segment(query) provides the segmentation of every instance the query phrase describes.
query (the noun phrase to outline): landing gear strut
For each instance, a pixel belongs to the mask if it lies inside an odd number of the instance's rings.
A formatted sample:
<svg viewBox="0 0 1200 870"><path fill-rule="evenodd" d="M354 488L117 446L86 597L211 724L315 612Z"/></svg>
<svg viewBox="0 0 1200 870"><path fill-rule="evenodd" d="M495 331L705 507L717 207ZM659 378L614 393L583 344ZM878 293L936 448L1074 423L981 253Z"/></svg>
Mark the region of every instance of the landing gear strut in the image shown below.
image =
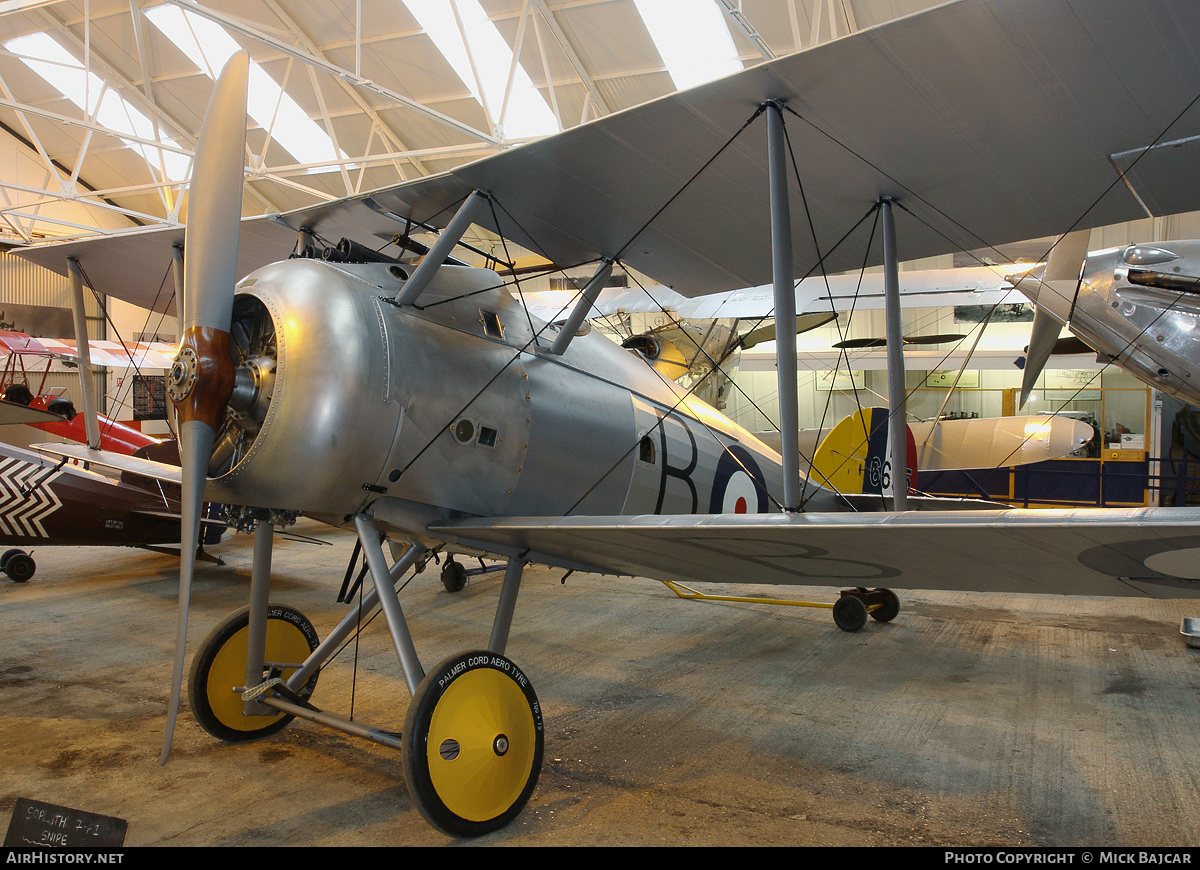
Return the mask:
<svg viewBox="0 0 1200 870"><path fill-rule="evenodd" d="M413 542L388 569L375 522L365 514L355 518L360 546L373 584L360 603L321 643L307 618L290 607L268 603L271 527L269 516L255 527L255 558L251 581L251 605L229 617L210 634L192 667L189 689L193 709L203 728L223 740L240 741L275 733L295 717L314 721L401 751L406 781L414 805L430 823L451 836L478 836L501 828L518 815L534 792L541 768L544 736L540 705L528 678L504 653L525 563L522 557L509 559L487 648L450 656L426 675L417 656L395 587L411 568L419 571L429 551ZM323 711L309 703L318 673L375 607L380 606L412 697L402 734Z"/></svg>

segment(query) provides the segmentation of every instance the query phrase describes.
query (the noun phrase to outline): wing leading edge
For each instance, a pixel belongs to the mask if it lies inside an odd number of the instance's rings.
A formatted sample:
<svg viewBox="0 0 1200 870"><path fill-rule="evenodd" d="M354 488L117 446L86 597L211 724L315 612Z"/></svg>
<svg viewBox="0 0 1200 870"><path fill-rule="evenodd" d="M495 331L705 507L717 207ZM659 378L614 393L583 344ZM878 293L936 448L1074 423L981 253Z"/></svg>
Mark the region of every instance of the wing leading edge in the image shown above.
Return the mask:
<svg viewBox="0 0 1200 870"><path fill-rule="evenodd" d="M891 588L1117 596L1200 597L1200 542L1200 508L1138 508L877 513L473 519L431 524L429 534L458 545L509 556L527 552L528 559L596 572L689 582L887 587Z"/></svg>

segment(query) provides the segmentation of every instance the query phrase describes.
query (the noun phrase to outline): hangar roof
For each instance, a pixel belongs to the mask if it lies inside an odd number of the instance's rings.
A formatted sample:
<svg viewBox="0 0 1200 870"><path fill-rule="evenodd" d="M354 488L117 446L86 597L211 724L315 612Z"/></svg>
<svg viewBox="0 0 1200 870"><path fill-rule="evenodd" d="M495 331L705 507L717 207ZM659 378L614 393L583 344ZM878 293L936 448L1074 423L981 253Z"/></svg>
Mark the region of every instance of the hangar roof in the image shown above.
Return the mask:
<svg viewBox="0 0 1200 870"><path fill-rule="evenodd" d="M654 9L672 0L221 0L201 4L187 0L10 0L0 3L0 135L11 138L13 159L0 175L0 239L16 244L186 219L185 183L214 74L228 50L246 48L256 69L247 154L246 215L283 212L444 171L522 142L647 102L701 79L745 67L936 5L935 0L681 0L688 13L668 15L664 33ZM721 41L732 49L726 63L680 72L679 62L719 56Z"/></svg>

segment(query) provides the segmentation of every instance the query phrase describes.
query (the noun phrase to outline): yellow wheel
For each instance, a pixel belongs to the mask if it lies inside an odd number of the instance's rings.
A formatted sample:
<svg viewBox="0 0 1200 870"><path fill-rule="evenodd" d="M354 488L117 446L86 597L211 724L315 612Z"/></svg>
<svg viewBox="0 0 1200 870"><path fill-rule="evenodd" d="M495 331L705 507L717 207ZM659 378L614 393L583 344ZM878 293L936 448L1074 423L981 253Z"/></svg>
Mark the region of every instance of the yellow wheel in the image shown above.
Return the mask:
<svg viewBox="0 0 1200 870"><path fill-rule="evenodd" d="M540 771L544 739L540 706L527 677L507 657L486 651L474 651L451 656L426 675L411 701L403 735L403 765L409 792L422 815L433 825L451 836L478 836L501 828L518 815L533 792Z"/></svg>
<svg viewBox="0 0 1200 870"><path fill-rule="evenodd" d="M249 629L249 607L234 613L213 629L194 658L189 677L189 697L193 713L203 728L214 736L227 741L244 741L272 734L286 726L295 717L282 713L248 716L243 713L243 698L233 688L245 686L246 678L246 660ZM268 610L266 649L263 679L278 677L286 680L318 645L318 634L305 616L293 607L272 604ZM297 695L304 699L310 697L318 679L316 673Z"/></svg>

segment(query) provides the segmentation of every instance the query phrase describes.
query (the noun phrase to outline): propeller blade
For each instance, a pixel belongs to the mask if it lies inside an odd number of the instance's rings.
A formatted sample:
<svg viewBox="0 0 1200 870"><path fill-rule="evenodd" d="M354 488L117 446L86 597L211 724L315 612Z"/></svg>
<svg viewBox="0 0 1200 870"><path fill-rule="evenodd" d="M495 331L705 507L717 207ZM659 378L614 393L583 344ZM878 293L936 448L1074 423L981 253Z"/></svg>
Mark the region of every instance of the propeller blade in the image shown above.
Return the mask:
<svg viewBox="0 0 1200 870"><path fill-rule="evenodd" d="M880 347L886 347L886 339L881 337L849 339L834 344L833 347L837 349L854 349Z"/></svg>
<svg viewBox="0 0 1200 870"><path fill-rule="evenodd" d="M249 57L245 51L232 55L218 79L205 116L193 166L186 231L182 346L169 375L168 391L178 413L182 482L181 505L181 559L177 633L172 687L161 761L168 760L181 697L190 594L196 558L204 490L216 434L234 384L235 370L229 347L242 199Z"/></svg>
<svg viewBox="0 0 1200 870"><path fill-rule="evenodd" d="M179 444L182 467L180 576L175 657L170 699L161 762L165 764L169 756L181 698L190 594L197 552L205 481L215 435L214 431L204 423L193 421L180 426Z"/></svg>
<svg viewBox="0 0 1200 870"><path fill-rule="evenodd" d="M835 312L817 312L798 315L796 319L796 335L801 334L836 320L839 315ZM753 330L740 337L737 345L743 350L747 350L761 343L775 340L776 334L775 322L766 325Z"/></svg>
<svg viewBox="0 0 1200 870"><path fill-rule="evenodd" d="M1090 229L1068 234L1060 238L1050 253L1041 283L1053 287L1054 291L1065 298L1073 298L1087 255L1087 247L1090 237ZM1054 350L1063 323L1051 315L1047 306L1037 304L1023 375L1019 407L1024 407L1036 381Z"/></svg>
<svg viewBox="0 0 1200 870"><path fill-rule="evenodd" d="M1024 407L1032 390L1046 363L1056 347L1062 325L1042 307L1036 307L1030 340L1028 346L1023 374L1019 407Z"/></svg>
<svg viewBox="0 0 1200 870"><path fill-rule="evenodd" d="M904 336L904 345L933 345L959 341L965 338L965 334L937 334L921 336ZM851 349L881 347L885 347L887 343L886 338L879 337L850 339L832 345L838 349Z"/></svg>
<svg viewBox="0 0 1200 870"><path fill-rule="evenodd" d="M230 329L239 237L245 157L246 101L249 55L240 51L230 58L217 81L202 128L193 168L194 183L190 186L186 233L184 290L187 321L181 325L184 330L207 326L226 332Z"/></svg>
<svg viewBox="0 0 1200 870"><path fill-rule="evenodd" d="M947 343L959 341L965 338L966 334L935 334L937 335L913 336L908 336L904 337L905 344L918 345L931 345Z"/></svg>

